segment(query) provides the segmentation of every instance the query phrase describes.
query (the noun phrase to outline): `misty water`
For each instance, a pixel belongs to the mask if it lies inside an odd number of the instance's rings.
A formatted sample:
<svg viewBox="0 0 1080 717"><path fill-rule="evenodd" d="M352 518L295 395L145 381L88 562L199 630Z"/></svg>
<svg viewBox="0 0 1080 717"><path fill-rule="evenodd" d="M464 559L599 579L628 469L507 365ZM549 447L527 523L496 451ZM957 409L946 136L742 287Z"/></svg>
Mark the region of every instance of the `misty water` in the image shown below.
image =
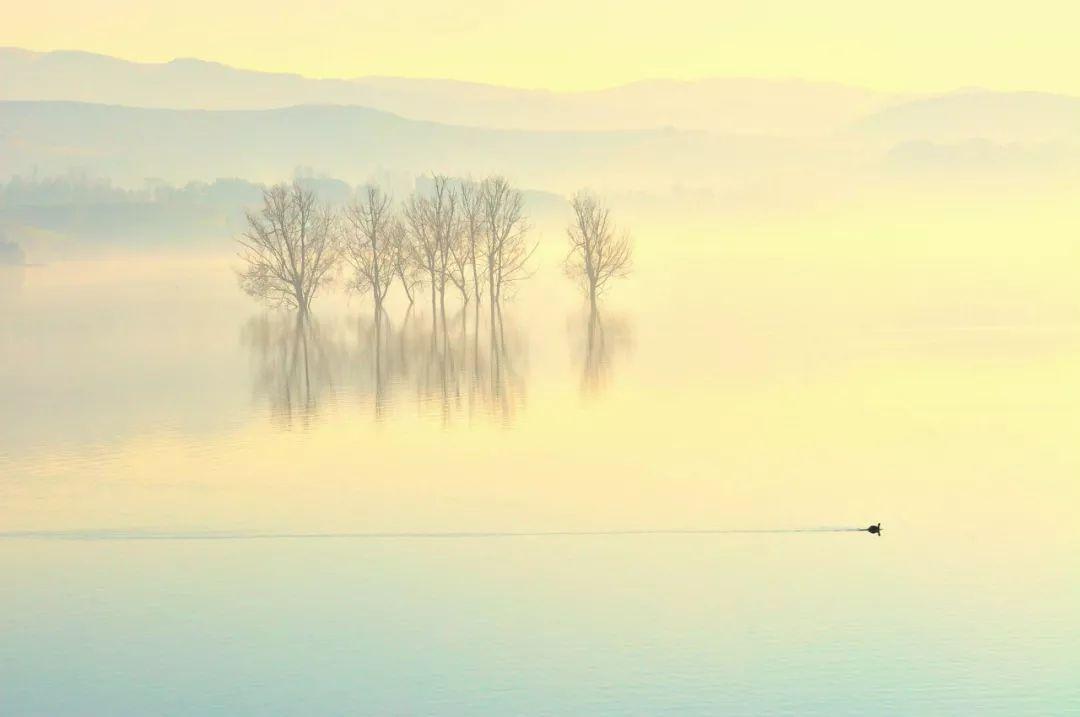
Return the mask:
<svg viewBox="0 0 1080 717"><path fill-rule="evenodd" d="M1080 404L1080 214L1070 202L939 203L927 198L770 217L638 219L635 273L612 290L594 318L556 267L564 242L557 227L540 227L536 274L496 316L448 297L445 318L422 295L410 312L396 295L379 323L365 298L334 293L317 299L310 322L260 308L238 290L227 237L218 251L114 256L0 270L0 712L15 714L378 714L501 715L732 714L1065 714L1080 709L1080 572L1076 571ZM787 530L861 527L880 521L885 534Z"/></svg>

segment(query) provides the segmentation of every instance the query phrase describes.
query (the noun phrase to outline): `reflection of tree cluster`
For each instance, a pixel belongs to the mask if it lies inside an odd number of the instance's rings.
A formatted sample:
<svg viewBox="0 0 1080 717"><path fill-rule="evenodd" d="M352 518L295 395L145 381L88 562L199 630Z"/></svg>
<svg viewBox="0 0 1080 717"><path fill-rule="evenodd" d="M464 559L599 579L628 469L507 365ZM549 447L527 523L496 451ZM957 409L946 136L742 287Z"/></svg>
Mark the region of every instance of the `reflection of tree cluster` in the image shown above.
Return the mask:
<svg viewBox="0 0 1080 717"><path fill-rule="evenodd" d="M503 318L501 309L489 313L475 308L459 310L454 316L428 318L410 309L397 326L383 310L360 317L338 330L329 330L312 315L273 313L253 318L242 328L241 339L252 360L256 395L268 401L272 414L288 427L299 417L306 427L328 399L346 399L351 395L371 404L375 420L383 420L411 394L421 415L438 416L445 425L482 416L504 423L512 422L525 398L524 369L525 341Z"/></svg>

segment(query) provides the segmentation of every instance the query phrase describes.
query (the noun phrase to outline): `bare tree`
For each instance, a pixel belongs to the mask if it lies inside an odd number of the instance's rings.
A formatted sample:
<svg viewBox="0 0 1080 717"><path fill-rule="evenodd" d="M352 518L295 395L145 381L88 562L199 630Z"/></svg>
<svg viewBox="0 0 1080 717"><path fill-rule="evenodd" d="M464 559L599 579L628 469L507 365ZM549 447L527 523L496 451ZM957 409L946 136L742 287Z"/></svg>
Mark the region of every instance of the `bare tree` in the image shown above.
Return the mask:
<svg viewBox="0 0 1080 717"><path fill-rule="evenodd" d="M451 236L449 261L446 267L447 278L458 290L461 296L463 306L467 305L470 299L470 271L468 261L468 255L465 248L464 236L461 231L460 221Z"/></svg>
<svg viewBox="0 0 1080 717"><path fill-rule="evenodd" d="M526 241L528 226L523 214L523 198L520 191L513 188L504 177L496 176L484 180L480 188L483 214L483 251L488 282L488 297L494 314L496 305L501 301L505 287L528 276L527 263L537 245L529 246Z"/></svg>
<svg viewBox="0 0 1080 717"><path fill-rule="evenodd" d="M247 212L248 229L238 241L242 248L239 255L246 265L238 274L241 287L247 293L273 306L289 306L306 315L317 291L329 281L332 270L339 260L339 246L335 235L333 214L329 208L319 203L314 193L297 183L290 184L280 183L263 191L263 207L259 213Z"/></svg>
<svg viewBox="0 0 1080 717"><path fill-rule="evenodd" d="M445 316L445 289L447 281L454 279L453 263L454 249L459 237L457 214L458 198L453 186L445 175L434 175L433 180L433 192L431 202L431 213L430 217L437 250L439 274L439 290L440 308Z"/></svg>
<svg viewBox="0 0 1080 717"><path fill-rule="evenodd" d="M423 282L423 270L418 259L418 252L404 223L400 218L395 217L389 228L391 269L393 276L398 279L407 298L410 309L414 303L416 290Z"/></svg>
<svg viewBox="0 0 1080 717"><path fill-rule="evenodd" d="M430 218L432 212L430 199L414 192L403 206L403 213L407 227L408 239L411 250L412 261L420 274L429 285L431 290L431 305L433 314L435 313L440 274L437 245Z"/></svg>
<svg viewBox="0 0 1080 717"><path fill-rule="evenodd" d="M452 279L453 257L453 245L458 238L457 213L457 196L448 178L437 174L433 179L433 191L430 197L414 192L406 203L403 211L415 250L415 255L431 287L432 311L436 310L436 297L438 297L439 305L445 315L445 291L447 282Z"/></svg>
<svg viewBox="0 0 1080 717"><path fill-rule="evenodd" d="M471 284L475 298L479 302L483 294L483 285L482 281L484 270L482 260L484 229L484 202L480 184L471 180L466 180L461 183L459 191L460 207L460 240L457 244L457 261L463 278L471 279Z"/></svg>
<svg viewBox="0 0 1080 717"><path fill-rule="evenodd" d="M632 261L632 240L626 232L618 233L610 216L610 210L589 192L582 190L574 195L570 203L576 216L567 229L570 249L564 261L564 269L569 277L578 281L589 298L592 311L596 311L597 297L602 294L611 279L623 277L629 273Z"/></svg>
<svg viewBox="0 0 1080 717"><path fill-rule="evenodd" d="M362 292L371 291L377 314L381 309L383 300L394 278L395 220L393 214L391 197L374 186L367 186L344 208L345 248L347 257L354 269L353 288Z"/></svg>

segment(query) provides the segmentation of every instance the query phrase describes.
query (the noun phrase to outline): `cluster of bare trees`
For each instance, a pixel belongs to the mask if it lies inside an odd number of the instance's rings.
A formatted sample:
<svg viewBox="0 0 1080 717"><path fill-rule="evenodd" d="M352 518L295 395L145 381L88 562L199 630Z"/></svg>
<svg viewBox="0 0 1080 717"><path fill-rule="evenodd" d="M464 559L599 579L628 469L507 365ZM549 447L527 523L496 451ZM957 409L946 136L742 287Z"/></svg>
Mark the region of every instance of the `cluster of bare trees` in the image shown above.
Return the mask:
<svg viewBox="0 0 1080 717"><path fill-rule="evenodd" d="M522 193L500 176L477 182L439 176L433 176L429 191L415 191L398 205L377 186L363 187L337 212L319 202L313 191L298 183L276 185L265 190L262 210L248 214L248 229L239 241L244 265L238 274L242 289L272 305L296 308L296 316L254 319L243 336L259 359L258 380L282 416L313 416L322 388L348 369L368 365L377 419L381 415L392 379L413 378L417 395L437 399L447 417L465 400L471 412L475 400L505 421L512 415L522 386L506 336L500 302L516 283L530 275L529 262L537 245L528 240ZM567 228L568 246L562 269L578 283L589 304L583 339L583 391L594 394L602 383L612 349L622 344L625 333L616 321L606 333L596 303L613 281L631 270L632 244L629 235L616 229L608 206L584 190L571 197L572 219ZM371 296L376 310L360 344L369 348L360 355L328 335L308 313L313 299L343 268L349 288ZM400 329L395 329L382 307L396 285L410 306ZM413 303L427 288L432 315L430 332L411 320ZM446 291L459 297L460 328L446 318ZM487 348L482 350L480 305L485 299L490 307ZM466 308L471 306L473 317L471 333L466 323Z"/></svg>
<svg viewBox="0 0 1080 717"><path fill-rule="evenodd" d="M478 182L435 175L430 192L413 192L397 209L391 197L375 186L362 187L338 214L319 203L314 193L298 183L276 185L265 191L262 211L247 214L249 228L240 240L243 266L239 274L242 289L274 306L286 305L306 314L316 293L332 279L334 269L343 259L352 270L348 282L352 289L371 295L378 313L390 289L397 284L411 305L424 285L429 288L432 310L445 314L446 289L457 290L463 305L487 296L493 312L509 286L529 275L528 263L536 245L529 243L522 194L503 177L491 177Z"/></svg>

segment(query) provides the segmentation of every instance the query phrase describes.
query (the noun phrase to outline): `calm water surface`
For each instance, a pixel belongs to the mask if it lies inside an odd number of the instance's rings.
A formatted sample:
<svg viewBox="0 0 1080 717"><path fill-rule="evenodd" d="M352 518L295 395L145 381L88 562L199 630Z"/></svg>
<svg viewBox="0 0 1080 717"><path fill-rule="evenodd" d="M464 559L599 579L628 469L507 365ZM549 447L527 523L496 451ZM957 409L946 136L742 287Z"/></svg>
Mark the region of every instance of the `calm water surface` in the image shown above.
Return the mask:
<svg viewBox="0 0 1080 717"><path fill-rule="evenodd" d="M556 269L560 237L547 232L538 273L498 317L450 301L444 321L420 300L410 313L398 303L378 322L362 298L325 297L308 323L255 307L236 288L229 257L137 257L2 270L0 318L0 713L16 715L218 714L523 715L779 714L1048 715L1080 712L1080 531L1074 520L1080 459L1080 297L1075 215L1024 206L999 214L832 216L723 228L641 226L636 273L590 318ZM852 532L636 533L853 527L881 520L884 537ZM1036 241L1014 239L1040 223L1064 228ZM600 534L446 537L447 533L598 533Z"/></svg>

